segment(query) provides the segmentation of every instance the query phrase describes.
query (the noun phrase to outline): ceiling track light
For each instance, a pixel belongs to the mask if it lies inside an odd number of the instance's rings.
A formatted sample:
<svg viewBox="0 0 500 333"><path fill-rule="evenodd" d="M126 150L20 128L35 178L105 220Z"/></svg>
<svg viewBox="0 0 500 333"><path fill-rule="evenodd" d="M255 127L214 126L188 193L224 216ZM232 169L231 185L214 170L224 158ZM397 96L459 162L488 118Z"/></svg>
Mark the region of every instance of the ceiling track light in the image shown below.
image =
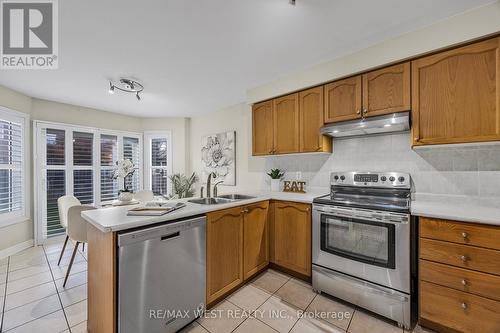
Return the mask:
<svg viewBox="0 0 500 333"><path fill-rule="evenodd" d="M289 4L294 5L296 4L296 0L289 0Z"/></svg>
<svg viewBox="0 0 500 333"><path fill-rule="evenodd" d="M140 93L144 90L144 86L142 84L135 80L127 78L121 78L117 84L116 82L116 84L111 81L109 81L110 86L109 91L110 94L114 94L115 90L116 89L123 92L132 93L136 95L137 100L141 100Z"/></svg>

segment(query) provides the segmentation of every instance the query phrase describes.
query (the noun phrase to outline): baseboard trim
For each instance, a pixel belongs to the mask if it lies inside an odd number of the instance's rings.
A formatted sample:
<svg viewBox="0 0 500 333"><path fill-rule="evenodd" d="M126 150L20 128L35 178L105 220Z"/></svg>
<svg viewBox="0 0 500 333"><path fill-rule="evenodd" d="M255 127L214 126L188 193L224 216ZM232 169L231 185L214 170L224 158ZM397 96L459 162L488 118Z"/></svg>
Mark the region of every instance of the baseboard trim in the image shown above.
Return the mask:
<svg viewBox="0 0 500 333"><path fill-rule="evenodd" d="M2 259L15 254L19 252L34 246L34 241L35 240L31 239L30 240L20 243L0 251L0 259Z"/></svg>

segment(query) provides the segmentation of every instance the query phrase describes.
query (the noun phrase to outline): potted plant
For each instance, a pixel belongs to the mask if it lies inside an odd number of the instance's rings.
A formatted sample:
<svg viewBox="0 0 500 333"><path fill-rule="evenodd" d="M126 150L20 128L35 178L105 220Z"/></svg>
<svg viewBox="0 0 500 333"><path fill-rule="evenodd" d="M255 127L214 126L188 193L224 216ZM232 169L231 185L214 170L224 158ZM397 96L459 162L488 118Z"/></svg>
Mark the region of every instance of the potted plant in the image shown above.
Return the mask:
<svg viewBox="0 0 500 333"><path fill-rule="evenodd" d="M275 192L279 192L280 190L280 183L285 173L282 170L278 169L270 169L272 170L268 173L267 173L271 178L271 191Z"/></svg>
<svg viewBox="0 0 500 333"><path fill-rule="evenodd" d="M128 158L123 160L119 160L116 162L117 168L113 171L112 179L116 179L121 178L125 179L128 176L133 174L135 170L132 162ZM129 190L125 181L124 182L124 189L119 191L118 199L125 202L133 200L133 192Z"/></svg>
<svg viewBox="0 0 500 333"><path fill-rule="evenodd" d="M183 198L193 197L195 192L194 187L193 189L194 184L198 181L198 176L193 172L190 178L183 174L177 173L169 176L172 186L172 194L170 199Z"/></svg>

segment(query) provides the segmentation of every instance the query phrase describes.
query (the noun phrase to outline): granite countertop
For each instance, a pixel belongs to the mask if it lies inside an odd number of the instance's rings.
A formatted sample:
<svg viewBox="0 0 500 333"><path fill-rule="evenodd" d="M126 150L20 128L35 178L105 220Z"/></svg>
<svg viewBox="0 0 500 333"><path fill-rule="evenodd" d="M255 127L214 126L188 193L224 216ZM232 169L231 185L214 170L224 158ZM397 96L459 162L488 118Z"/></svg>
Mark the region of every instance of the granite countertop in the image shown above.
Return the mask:
<svg viewBox="0 0 500 333"><path fill-rule="evenodd" d="M416 198L411 204L411 211L412 215L434 218L476 223L495 225L500 225L500 207L487 203L479 202L468 199L458 199L451 197L442 196L438 197L428 197Z"/></svg>
<svg viewBox="0 0 500 333"><path fill-rule="evenodd" d="M101 208L82 212L82 217L101 231L104 232L112 232L150 225L151 224L169 221L187 217L205 214L209 212L231 208L266 200L280 200L307 203L311 203L315 197L327 194L328 190L322 192L295 193L277 192L238 192L240 193L255 196L255 198L235 201L229 203L212 205L204 205L187 202L188 199L171 200L174 202L185 202L187 206L162 216L127 216L128 209L139 207L140 205Z"/></svg>

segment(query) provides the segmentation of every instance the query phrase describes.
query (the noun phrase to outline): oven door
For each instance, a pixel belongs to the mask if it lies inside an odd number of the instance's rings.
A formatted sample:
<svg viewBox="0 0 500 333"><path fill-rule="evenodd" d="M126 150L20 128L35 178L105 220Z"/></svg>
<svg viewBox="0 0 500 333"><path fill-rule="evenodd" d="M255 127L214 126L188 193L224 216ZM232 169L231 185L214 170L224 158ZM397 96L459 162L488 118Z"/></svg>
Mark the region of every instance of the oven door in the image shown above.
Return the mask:
<svg viewBox="0 0 500 333"><path fill-rule="evenodd" d="M410 292L410 239L409 214L396 213L364 209L322 205L314 205L313 220L313 263L334 270L405 292Z"/></svg>
<svg viewBox="0 0 500 333"><path fill-rule="evenodd" d="M322 251L346 258L354 261L382 267L386 268L395 269L395 225L387 223L333 215L327 213L320 215L320 247Z"/></svg>

